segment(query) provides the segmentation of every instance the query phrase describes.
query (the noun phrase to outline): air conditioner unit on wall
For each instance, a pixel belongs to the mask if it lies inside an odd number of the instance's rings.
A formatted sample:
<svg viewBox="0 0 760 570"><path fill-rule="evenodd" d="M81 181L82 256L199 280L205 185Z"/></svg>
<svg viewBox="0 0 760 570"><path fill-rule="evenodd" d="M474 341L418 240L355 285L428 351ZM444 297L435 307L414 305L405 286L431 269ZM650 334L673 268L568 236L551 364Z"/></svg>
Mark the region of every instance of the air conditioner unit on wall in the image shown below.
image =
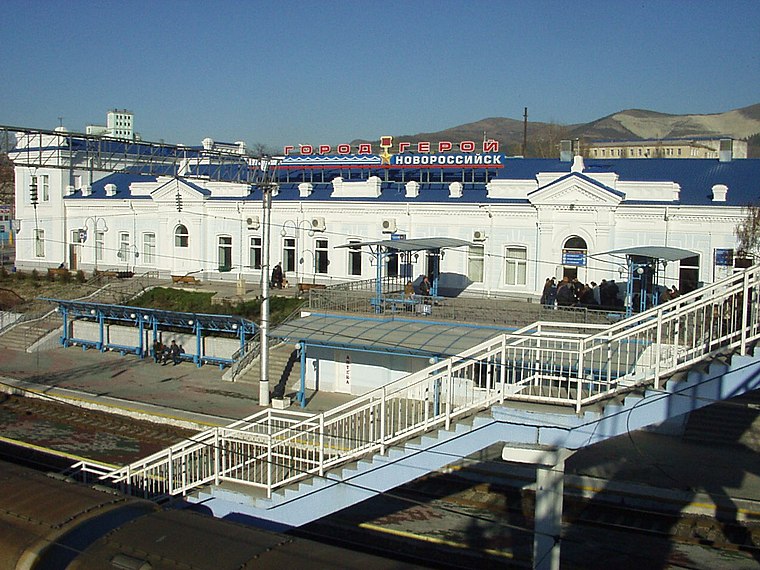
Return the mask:
<svg viewBox="0 0 760 570"><path fill-rule="evenodd" d="M382 231L388 233L392 233L396 231L397 227L396 220L394 219L383 219L381 225Z"/></svg>
<svg viewBox="0 0 760 570"><path fill-rule="evenodd" d="M247 225L249 229L258 229L260 226L259 218L258 216L254 216L252 217L248 217L246 221Z"/></svg>
<svg viewBox="0 0 760 570"><path fill-rule="evenodd" d="M311 229L317 231L324 231L326 226L324 217L316 217L311 220Z"/></svg>
<svg viewBox="0 0 760 570"><path fill-rule="evenodd" d="M474 230L473 233L473 241L479 242L480 241L485 241L486 237L486 235L485 231L481 230Z"/></svg>

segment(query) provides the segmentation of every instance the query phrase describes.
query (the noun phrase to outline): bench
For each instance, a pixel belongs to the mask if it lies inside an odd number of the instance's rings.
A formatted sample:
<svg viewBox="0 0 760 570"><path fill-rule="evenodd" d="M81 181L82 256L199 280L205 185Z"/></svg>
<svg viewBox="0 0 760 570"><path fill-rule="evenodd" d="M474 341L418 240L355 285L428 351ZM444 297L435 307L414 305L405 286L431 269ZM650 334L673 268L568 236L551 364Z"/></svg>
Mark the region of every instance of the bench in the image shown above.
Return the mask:
<svg viewBox="0 0 760 570"><path fill-rule="evenodd" d="M171 277L173 283L182 284L200 284L200 281L195 277L191 275L172 275Z"/></svg>
<svg viewBox="0 0 760 570"><path fill-rule="evenodd" d="M64 268L48 268L47 271L48 275L52 278L58 277L62 277L70 275L69 271Z"/></svg>
<svg viewBox="0 0 760 570"><path fill-rule="evenodd" d="M309 291L311 289L325 289L326 285L322 284L306 283L297 283L298 294Z"/></svg>

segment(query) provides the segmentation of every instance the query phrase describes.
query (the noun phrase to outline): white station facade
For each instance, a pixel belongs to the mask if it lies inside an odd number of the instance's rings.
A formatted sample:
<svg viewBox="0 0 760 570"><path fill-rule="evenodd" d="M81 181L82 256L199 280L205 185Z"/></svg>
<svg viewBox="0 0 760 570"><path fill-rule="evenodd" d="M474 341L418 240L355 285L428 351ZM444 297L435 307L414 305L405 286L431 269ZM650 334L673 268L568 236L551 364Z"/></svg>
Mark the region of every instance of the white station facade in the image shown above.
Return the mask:
<svg viewBox="0 0 760 570"><path fill-rule="evenodd" d="M374 145L326 147L289 147L273 176L278 185L273 193L270 230L272 267L280 261L288 283L333 284L376 277L372 256L346 244L386 239L449 237L469 241L469 246L446 251L440 262L439 292L487 293L538 299L547 277L575 277L586 283L622 278L622 265L597 253L644 245L677 247L695 252L696 256L668 264L663 271L666 282L687 290L727 275L741 262L736 251L735 229L744 219L743 207L760 199L760 159L733 160L729 153L717 159L586 159L566 153L555 159L529 159L502 155L497 142L452 144L396 143L382 136L377 154ZM262 189L248 183L212 179L181 169L169 175L106 171L76 162L72 151L69 166L26 166L16 160L16 269L36 270L64 265L71 270L102 270L194 276L200 280L261 280L263 258ZM429 273L431 261L423 254L390 256L383 274L417 276ZM55 135L35 143L20 136L11 160L39 145L39 153L60 151ZM207 139L199 151L219 148L231 154L239 151L235 145L217 145Z"/></svg>

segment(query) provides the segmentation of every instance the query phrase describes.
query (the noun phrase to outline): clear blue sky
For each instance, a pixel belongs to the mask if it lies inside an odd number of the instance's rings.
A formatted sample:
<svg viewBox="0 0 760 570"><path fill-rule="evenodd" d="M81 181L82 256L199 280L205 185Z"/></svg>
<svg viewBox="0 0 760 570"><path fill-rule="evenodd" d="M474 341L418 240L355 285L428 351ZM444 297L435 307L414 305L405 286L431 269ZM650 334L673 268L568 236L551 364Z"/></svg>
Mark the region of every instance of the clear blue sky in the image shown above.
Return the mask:
<svg viewBox="0 0 760 570"><path fill-rule="evenodd" d="M245 140L278 148L287 143L335 144L363 138L431 132L489 117L521 118L526 105L530 120L568 124L588 121L631 107L677 114L718 113L760 102L760 0L522 2L504 1L361 1L101 1L3 0L0 21L2 88L0 92L0 124L53 129L61 116L69 130L83 131L85 124L104 124L108 108L126 108L135 113L135 128L145 139L197 145L206 136L222 141Z"/></svg>

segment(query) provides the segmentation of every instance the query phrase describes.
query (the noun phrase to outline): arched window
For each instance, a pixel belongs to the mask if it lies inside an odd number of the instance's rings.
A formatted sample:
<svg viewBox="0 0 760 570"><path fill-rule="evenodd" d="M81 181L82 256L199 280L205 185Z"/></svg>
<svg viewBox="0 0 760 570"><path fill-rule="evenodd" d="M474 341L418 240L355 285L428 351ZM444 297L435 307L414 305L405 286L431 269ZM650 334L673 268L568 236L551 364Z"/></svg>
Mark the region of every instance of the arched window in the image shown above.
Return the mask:
<svg viewBox="0 0 760 570"><path fill-rule="evenodd" d="M180 247L184 248L188 247L189 239L189 234L187 228L182 223L176 227L174 234L175 240L175 247Z"/></svg>

